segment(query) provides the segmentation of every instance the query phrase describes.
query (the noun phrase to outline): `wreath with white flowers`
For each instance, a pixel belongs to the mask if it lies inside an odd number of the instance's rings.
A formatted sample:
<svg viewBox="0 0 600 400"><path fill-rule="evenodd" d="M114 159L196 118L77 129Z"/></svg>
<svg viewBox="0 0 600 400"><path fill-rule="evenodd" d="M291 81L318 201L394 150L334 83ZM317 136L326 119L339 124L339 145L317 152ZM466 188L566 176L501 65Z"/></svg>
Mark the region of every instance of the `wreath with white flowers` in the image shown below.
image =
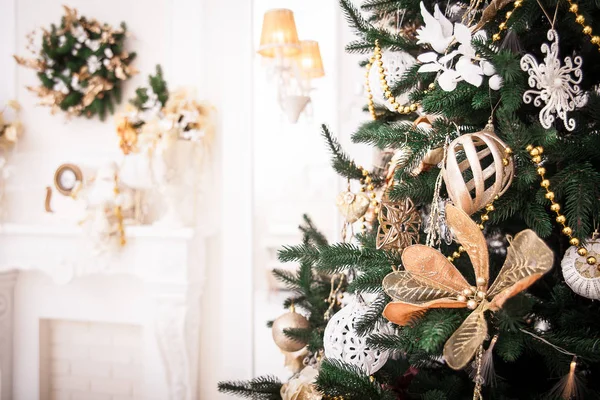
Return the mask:
<svg viewBox="0 0 600 400"><path fill-rule="evenodd" d="M96 20L78 16L77 10L64 6L65 13L59 27L53 24L50 29L42 29L40 45L35 46L34 41L40 38L34 31L28 37L29 43L28 48L33 54L32 58L14 56L18 64L36 70L41 85L27 88L38 96L42 105L51 107L53 114L59 110L66 112L69 116L85 116L89 118L98 115L103 120L108 112L113 113L115 102L120 102L122 82L138 72L130 65L136 55L123 50L127 32L124 22L117 30L107 24L102 24Z"/></svg>

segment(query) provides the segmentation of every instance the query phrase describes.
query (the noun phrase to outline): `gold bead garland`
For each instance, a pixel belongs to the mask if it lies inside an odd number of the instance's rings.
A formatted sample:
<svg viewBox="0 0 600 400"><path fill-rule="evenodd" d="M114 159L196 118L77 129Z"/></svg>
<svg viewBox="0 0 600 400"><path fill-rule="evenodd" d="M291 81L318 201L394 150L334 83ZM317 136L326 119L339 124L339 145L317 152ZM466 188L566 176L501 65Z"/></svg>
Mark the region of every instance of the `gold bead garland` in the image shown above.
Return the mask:
<svg viewBox="0 0 600 400"><path fill-rule="evenodd" d="M569 4L569 11L575 15L575 21L582 26L582 31L584 35L588 36L592 44L598 46L600 52L600 36L594 35L592 27L590 25L586 25L585 18L582 14L579 13L579 9L578 4L571 0L567 0Z"/></svg>
<svg viewBox="0 0 600 400"><path fill-rule="evenodd" d="M384 93L384 97L388 100L394 109L396 111L401 114L409 114L416 111L419 107L419 103L414 103L403 106L398 103L397 102L390 89L385 72L382 60L381 48L377 39L375 42L374 54L370 57L369 62L366 66L365 80L366 78L365 87L367 92L368 106L372 119L377 119L375 111L375 106L369 80L370 71L373 66L377 66L379 74L381 85ZM434 88L433 82L429 87L430 91Z"/></svg>
<svg viewBox="0 0 600 400"><path fill-rule="evenodd" d="M361 186L360 192L370 192L371 205L374 209L375 216L379 214L380 206L380 202L377 198L377 194L374 190L375 188L372 181L372 177L370 176L370 172L361 166L356 167L361 171L363 177L364 178L360 179ZM361 223L361 232L365 232L366 228L365 221L365 216L362 216L359 220Z"/></svg>
<svg viewBox="0 0 600 400"><path fill-rule="evenodd" d="M125 246L126 242L122 211L122 207L119 201L117 201L120 193L119 184L119 178L118 173L115 173L114 178L114 189L113 189L115 196L115 203L114 212L118 222L118 227L120 243L121 246Z"/></svg>
<svg viewBox="0 0 600 400"><path fill-rule="evenodd" d="M556 222L562 226L562 234L568 237L570 245L577 247L577 253L584 258L588 253L588 252L577 237L573 236L573 229L567 225L566 217L561 212L561 207L559 203L555 201L555 194L550 188L550 179L545 178L546 170L541 164L541 155L543 154L544 150L542 146L534 146L530 144L526 148L530 155L533 163L537 165L537 173L541 179L540 186L546 190L545 198L549 200L551 203L550 209L557 214L556 218ZM595 257L591 256L587 258L587 263L590 265L595 265L597 261Z"/></svg>
<svg viewBox="0 0 600 400"><path fill-rule="evenodd" d="M501 38L501 33L507 29L507 23L510 18L515 10L520 7L522 6L523 0L516 0L513 4L513 9L510 11L506 12L504 22L500 23L499 26L499 32L496 33L492 35L492 38L493 42L498 42Z"/></svg>

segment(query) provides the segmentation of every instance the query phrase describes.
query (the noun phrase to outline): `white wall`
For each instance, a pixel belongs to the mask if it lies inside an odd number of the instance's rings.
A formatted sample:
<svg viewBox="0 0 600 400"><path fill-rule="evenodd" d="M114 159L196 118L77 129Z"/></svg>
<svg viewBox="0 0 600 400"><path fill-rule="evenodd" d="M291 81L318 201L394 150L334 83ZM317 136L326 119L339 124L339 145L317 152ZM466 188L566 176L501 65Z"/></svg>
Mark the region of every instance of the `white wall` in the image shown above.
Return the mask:
<svg viewBox="0 0 600 400"><path fill-rule="evenodd" d="M217 382L226 379L242 379L265 373L274 373L284 376L283 359L271 339L265 323L281 314L281 293L274 292L268 283L269 270L275 265L274 252L281 244L292 244L300 239L296 229L303 212L309 213L330 238L337 236L341 224L333 202L341 183L329 167L329 156L321 138L319 125L327 122L345 145L358 121L365 118L359 111L364 102L359 89L364 75L357 65L359 57L346 55L342 47L351 37L335 1L239 0L72 0L67 3L86 15L115 24L126 21L131 34L128 46L139 54L135 65L142 73L127 83L124 98L128 98L157 63L161 64L171 88L181 84L196 86L199 96L212 102L218 110L217 142L213 154L214 178L204 205L206 222L201 228L213 232L209 245L209 265L204 293L199 398L209 400L229 397L215 393ZM16 97L24 107L23 118L26 130L14 159L16 169L8 187L7 214L10 221L24 223L65 223L43 212L44 188L50 184L55 168L63 162L95 164L120 157L112 117L103 122L78 118L66 123L62 115L49 116L49 109L34 106L36 100L23 86L37 83L33 71L16 67L8 57L14 53L25 54L25 34L36 27L60 20L62 0L0 0L0 101ZM264 11L272 7L289 7L294 10L301 38L319 40L327 77L316 82L312 118L302 117L298 125L289 125L279 113L273 88L267 81L255 51ZM367 166L371 153L366 147L348 146L348 150ZM28 287L20 284L18 296L26 296Z"/></svg>

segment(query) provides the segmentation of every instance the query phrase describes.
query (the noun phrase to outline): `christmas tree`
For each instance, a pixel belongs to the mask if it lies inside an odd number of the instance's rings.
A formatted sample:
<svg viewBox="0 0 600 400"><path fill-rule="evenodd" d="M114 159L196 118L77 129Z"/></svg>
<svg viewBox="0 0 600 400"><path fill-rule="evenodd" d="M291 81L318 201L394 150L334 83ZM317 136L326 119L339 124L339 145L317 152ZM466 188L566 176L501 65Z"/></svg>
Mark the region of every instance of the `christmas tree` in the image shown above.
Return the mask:
<svg viewBox="0 0 600 400"><path fill-rule="evenodd" d="M303 244L281 249L280 260L301 264L296 275L275 270L275 275L290 286L292 294L283 307L293 309L273 322L274 340L285 351L299 351L303 361L288 383L266 376L247 382L223 382L221 391L256 399L545 399L600 398L600 308L594 300L600 299L600 242L596 234L600 219L599 96L600 75L595 72L600 60L600 8L595 1L509 0L443 2L404 0L367 0L358 8L347 0L340 5L359 38L347 46L347 51L365 54L367 108L373 120L357 128L352 140L380 148L383 160L368 170L356 165L327 128L322 131L333 156L333 169L349 181L348 189L336 201L348 224L342 243L329 244L307 219Z"/></svg>

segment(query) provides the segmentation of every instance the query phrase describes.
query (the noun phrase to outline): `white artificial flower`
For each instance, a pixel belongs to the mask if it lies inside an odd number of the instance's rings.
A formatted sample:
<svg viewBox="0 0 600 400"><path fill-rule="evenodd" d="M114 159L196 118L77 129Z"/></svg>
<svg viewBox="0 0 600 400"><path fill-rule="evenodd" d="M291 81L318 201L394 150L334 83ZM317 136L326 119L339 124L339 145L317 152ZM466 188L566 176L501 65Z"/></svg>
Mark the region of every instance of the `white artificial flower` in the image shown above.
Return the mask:
<svg viewBox="0 0 600 400"><path fill-rule="evenodd" d="M498 90L502 87L503 81L502 77L499 75L496 74L491 77L490 78L488 83L491 90Z"/></svg>
<svg viewBox="0 0 600 400"><path fill-rule="evenodd" d="M466 56L462 56L458 61L455 66L456 71L457 71L462 79L468 83L472 85L477 87L481 86L483 79L483 72L480 66L476 64L473 64L471 59Z"/></svg>
<svg viewBox="0 0 600 400"><path fill-rule="evenodd" d="M481 68L483 72L486 76L491 76L497 73L494 66L490 62L483 60L480 64Z"/></svg>
<svg viewBox="0 0 600 400"><path fill-rule="evenodd" d="M80 84L78 76L73 76L71 80L71 86L74 90L79 92L83 92L83 89Z"/></svg>
<svg viewBox="0 0 600 400"><path fill-rule="evenodd" d="M71 52L73 56L77 56L78 52L78 51L77 49L73 49Z"/></svg>
<svg viewBox="0 0 600 400"><path fill-rule="evenodd" d="M441 12L437 3L434 7L434 15L432 16L427 10L422 1L420 4L421 12L425 25L417 30L417 44L429 44L438 53L443 54L454 39L452 34L453 32L452 24Z"/></svg>
<svg viewBox="0 0 600 400"><path fill-rule="evenodd" d="M105 56L109 59L113 58L114 54L112 50L109 48L105 48L104 52Z"/></svg>
<svg viewBox="0 0 600 400"><path fill-rule="evenodd" d="M72 28L71 31L72 34L76 39L79 43L84 43L88 38L88 36L85 30L81 25L77 25L77 26Z"/></svg>
<svg viewBox="0 0 600 400"><path fill-rule="evenodd" d="M49 69L46 69L44 73L48 78L52 79L53 75L53 71Z"/></svg>
<svg viewBox="0 0 600 400"><path fill-rule="evenodd" d="M99 40L94 40L86 39L85 41L85 45L94 52L98 51L101 45Z"/></svg>
<svg viewBox="0 0 600 400"><path fill-rule="evenodd" d="M98 71L101 67L101 63L97 56L93 55L88 58L87 63L88 69L91 74L92 74Z"/></svg>
<svg viewBox="0 0 600 400"><path fill-rule="evenodd" d="M181 137L186 140L193 141L200 141L205 135L205 131L202 129L191 129L187 131L183 131L181 134Z"/></svg>
<svg viewBox="0 0 600 400"><path fill-rule="evenodd" d="M59 46L61 46L61 47L65 45L67 41L66 37L64 35L60 35L62 36L59 36Z"/></svg>
<svg viewBox="0 0 600 400"><path fill-rule="evenodd" d="M110 60L105 58L102 62L104 66L108 68L108 67L110 64Z"/></svg>
<svg viewBox="0 0 600 400"><path fill-rule="evenodd" d="M74 46L75 48L76 49L81 49L82 46L81 45L78 41L77 44L76 42Z"/></svg>
<svg viewBox="0 0 600 400"><path fill-rule="evenodd" d="M69 93L69 89L62 79L55 79L54 81L53 90L56 91L60 92L66 95L67 94Z"/></svg>

